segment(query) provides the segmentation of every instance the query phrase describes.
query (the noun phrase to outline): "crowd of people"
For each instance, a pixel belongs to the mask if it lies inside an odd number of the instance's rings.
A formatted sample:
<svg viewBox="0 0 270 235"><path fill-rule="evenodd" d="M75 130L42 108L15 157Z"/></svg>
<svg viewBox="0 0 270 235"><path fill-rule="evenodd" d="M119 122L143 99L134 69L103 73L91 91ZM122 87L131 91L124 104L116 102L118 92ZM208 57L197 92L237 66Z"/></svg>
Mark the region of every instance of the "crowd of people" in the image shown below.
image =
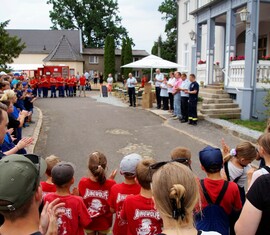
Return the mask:
<svg viewBox="0 0 270 235"><path fill-rule="evenodd" d="M179 120L182 123L188 122L191 125L197 125L197 119L198 121L197 112L197 108L199 89L199 85L196 81L196 78L194 74L190 74L188 79L187 74L177 71L169 73L169 78L159 71L161 70L156 68L155 83L156 99L157 105L157 109L167 110L172 113L172 117Z"/></svg>
<svg viewBox="0 0 270 235"><path fill-rule="evenodd" d="M62 161L59 157L52 155L44 159L32 154L14 154L3 156L0 162L0 209L1 219L0 234L31 234L36 235L45 234L100 235L112 233L116 235L166 235L187 234L232 235L267 234L270 228L268 221L270 212L268 190L270 182L269 166L270 156L270 134L267 130L258 140L257 147L246 141L240 143L234 148L230 148L223 140L221 149L207 146L198 153L201 168L206 174L206 178L200 180L192 170L192 162L191 151L184 147L177 147L171 150L170 157L161 162L156 162L154 158L144 156L134 153L124 156L119 164L120 173L123 178L122 182L115 182L116 170L107 176L108 163L107 158L103 153L96 151L89 155L87 164L88 174L79 180L78 187L71 188L74 183L75 165L69 162ZM0 107L0 121L1 135L4 136L7 114L5 110ZM251 163L262 158L266 161L264 167L255 170ZM46 173L46 180L40 183L40 177Z"/></svg>
<svg viewBox="0 0 270 235"><path fill-rule="evenodd" d="M206 174L206 178L200 180L192 170L192 158L190 149L181 146L171 150L169 159L159 162L152 158L133 153L124 156L119 164L120 173L123 177L121 182L114 181L118 170L113 170L111 174L107 175L108 163L107 157L102 153L98 151L89 154L87 168L89 173L80 179L78 187L71 188L74 184L75 165L69 162L61 161L61 157L52 155L44 159L34 154L27 154L24 148L33 142L33 138L22 138L23 125L33 122L31 118L35 97L31 88L25 86L19 81L12 90L11 83L2 78L1 84L0 113L0 142L1 146L0 163L0 234L54 235L58 234L83 235L103 235L111 232L115 235L172 235L181 234L194 235L198 234L213 235L236 235L267 234L270 229L268 221L270 211L268 191L270 184L270 123L255 145L247 141L240 142L235 148L231 148L222 139L221 149L207 146L198 153L201 168ZM182 77L182 86L187 79L185 75L175 72L176 80ZM255 159L262 162L258 170L252 163ZM188 89L182 87L186 94L192 95L190 85ZM166 82L166 78L160 83L160 94L163 88L161 84ZM41 177L46 174L46 180L41 182ZM195 77L190 75L190 84Z"/></svg>

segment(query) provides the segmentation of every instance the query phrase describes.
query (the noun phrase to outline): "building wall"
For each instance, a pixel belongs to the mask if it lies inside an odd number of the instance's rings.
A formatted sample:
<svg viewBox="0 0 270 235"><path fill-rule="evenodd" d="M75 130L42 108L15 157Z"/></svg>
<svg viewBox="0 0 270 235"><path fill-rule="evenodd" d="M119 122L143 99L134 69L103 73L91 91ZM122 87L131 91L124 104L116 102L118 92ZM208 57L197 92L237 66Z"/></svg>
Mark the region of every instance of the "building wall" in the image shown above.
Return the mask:
<svg viewBox="0 0 270 235"><path fill-rule="evenodd" d="M15 58L13 63L16 64L43 64L43 59L47 57L49 55L47 54L20 54L18 58Z"/></svg>
<svg viewBox="0 0 270 235"><path fill-rule="evenodd" d="M69 66L70 71L71 70L74 70L74 72L76 75L78 71L80 75L81 74L84 72L83 67L83 62L46 62L45 65L64 65Z"/></svg>

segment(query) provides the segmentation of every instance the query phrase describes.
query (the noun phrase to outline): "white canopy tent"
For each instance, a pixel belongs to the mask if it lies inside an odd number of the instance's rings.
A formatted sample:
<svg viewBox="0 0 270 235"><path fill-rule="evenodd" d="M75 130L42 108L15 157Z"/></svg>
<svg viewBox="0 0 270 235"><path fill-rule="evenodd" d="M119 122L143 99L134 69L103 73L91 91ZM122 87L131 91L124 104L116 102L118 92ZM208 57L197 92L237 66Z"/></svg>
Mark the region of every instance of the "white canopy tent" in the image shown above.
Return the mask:
<svg viewBox="0 0 270 235"><path fill-rule="evenodd" d="M163 59L157 56L153 55L148 55L150 56L144 57L143 59L124 65L120 67L125 68L140 68L151 69L151 80L152 82L152 77L153 69L156 68L164 69L177 68L177 69L184 68L185 66Z"/></svg>

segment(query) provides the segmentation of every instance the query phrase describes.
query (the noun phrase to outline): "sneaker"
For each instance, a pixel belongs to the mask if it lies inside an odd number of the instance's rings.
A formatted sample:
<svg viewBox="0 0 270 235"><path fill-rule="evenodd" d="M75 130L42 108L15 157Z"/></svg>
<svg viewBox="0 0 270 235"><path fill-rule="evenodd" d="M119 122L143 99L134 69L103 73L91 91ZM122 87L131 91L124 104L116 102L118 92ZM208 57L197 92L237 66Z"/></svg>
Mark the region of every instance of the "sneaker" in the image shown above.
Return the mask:
<svg viewBox="0 0 270 235"><path fill-rule="evenodd" d="M174 114L170 115L173 117L177 117L178 116Z"/></svg>
<svg viewBox="0 0 270 235"><path fill-rule="evenodd" d="M180 123L185 123L189 121L182 119L178 121L182 122Z"/></svg>
<svg viewBox="0 0 270 235"><path fill-rule="evenodd" d="M176 116L172 118L174 119L172 120L176 120L180 119Z"/></svg>

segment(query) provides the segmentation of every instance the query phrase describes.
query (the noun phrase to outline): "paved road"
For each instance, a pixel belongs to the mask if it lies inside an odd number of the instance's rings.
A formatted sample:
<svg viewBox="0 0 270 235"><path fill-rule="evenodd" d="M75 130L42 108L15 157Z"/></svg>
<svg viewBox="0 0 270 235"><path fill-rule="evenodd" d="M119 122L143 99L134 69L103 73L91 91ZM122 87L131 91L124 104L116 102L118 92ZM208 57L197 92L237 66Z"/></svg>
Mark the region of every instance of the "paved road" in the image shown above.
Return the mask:
<svg viewBox="0 0 270 235"><path fill-rule="evenodd" d="M180 123L172 120L165 121L151 112L138 108L131 108L124 104L120 105L114 102L107 102L106 98L99 98L96 93L91 93L92 97L81 98L41 99L34 104L41 109L43 113L43 122L39 138L34 152L44 157L53 154L58 156L63 160L70 161L76 164L76 183L83 175L87 174L87 161L89 153L97 150L102 152L107 156L109 164L109 172L119 166L120 161L124 155L134 152L138 153L144 156L153 156L157 161L169 159L169 154L172 149L177 146L184 146L190 148L192 152L192 163L193 171L200 176L204 176L199 167L198 152L206 146L207 141L201 142L202 138L196 138L197 128L193 127L183 132L178 130ZM121 181L121 177L118 173L116 180ZM234 137L227 137L230 139L234 138L234 142L240 140ZM205 132L206 138L209 132L206 128ZM189 132L189 135L183 134Z"/></svg>

